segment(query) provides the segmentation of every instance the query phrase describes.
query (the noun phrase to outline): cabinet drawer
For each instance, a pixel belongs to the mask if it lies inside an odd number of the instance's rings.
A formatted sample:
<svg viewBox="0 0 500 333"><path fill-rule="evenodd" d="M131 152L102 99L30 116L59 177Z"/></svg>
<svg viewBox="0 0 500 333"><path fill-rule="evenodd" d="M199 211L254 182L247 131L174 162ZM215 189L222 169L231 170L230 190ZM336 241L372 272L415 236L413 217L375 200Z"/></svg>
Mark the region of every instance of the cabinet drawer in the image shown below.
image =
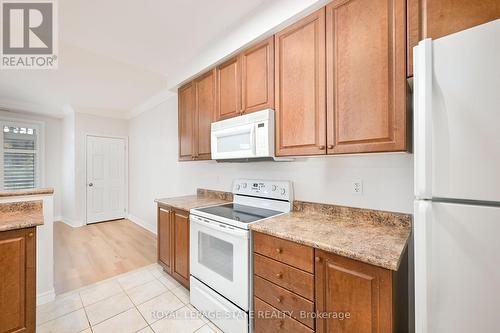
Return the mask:
<svg viewBox="0 0 500 333"><path fill-rule="evenodd" d="M279 238L256 232L253 234L254 248L254 252L258 253L303 270L314 274L314 252L313 248L293 242Z"/></svg>
<svg viewBox="0 0 500 333"><path fill-rule="evenodd" d="M293 318L314 329L314 318L306 317L300 312L310 313L314 312L314 303L285 289L274 284L262 278L255 275L254 278L254 295L271 305L277 309L288 313Z"/></svg>
<svg viewBox="0 0 500 333"><path fill-rule="evenodd" d="M314 278L312 274L303 271L285 264L281 263L258 254L254 253L254 273L259 276L264 278L278 285L304 297L310 300L314 300Z"/></svg>
<svg viewBox="0 0 500 333"><path fill-rule="evenodd" d="M255 311L254 324L254 329L255 333L266 333L283 332L306 333L310 333L315 332L308 327L289 317L277 309L273 307L256 297L254 297L254 307Z"/></svg>

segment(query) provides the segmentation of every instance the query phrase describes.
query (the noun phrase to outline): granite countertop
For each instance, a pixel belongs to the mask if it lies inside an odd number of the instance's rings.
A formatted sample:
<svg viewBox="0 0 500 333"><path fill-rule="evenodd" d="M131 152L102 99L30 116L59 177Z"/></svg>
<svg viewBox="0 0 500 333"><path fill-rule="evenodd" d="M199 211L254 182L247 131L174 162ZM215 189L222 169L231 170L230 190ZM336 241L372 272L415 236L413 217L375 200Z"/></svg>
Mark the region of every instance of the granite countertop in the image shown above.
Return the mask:
<svg viewBox="0 0 500 333"><path fill-rule="evenodd" d="M317 209L302 208L292 212L264 220L250 225L251 230L267 234L299 243L363 262L391 270L397 271L409 237L411 233L411 215L329 205L311 204L315 205Z"/></svg>
<svg viewBox="0 0 500 333"><path fill-rule="evenodd" d="M38 189L23 190L13 191L0 191L0 197L10 197L19 196L36 195L53 194L55 189L51 188L40 188Z"/></svg>
<svg viewBox="0 0 500 333"><path fill-rule="evenodd" d="M44 221L43 214L43 200L37 200L35 201L27 201L3 203L0 204L0 231L5 231L26 228L36 226L43 225Z"/></svg>
<svg viewBox="0 0 500 333"><path fill-rule="evenodd" d="M197 208L214 205L227 203L232 201L232 196L230 193L203 189L198 189L196 195L192 195L159 199L154 200L159 204L166 205L183 210L189 211L190 209Z"/></svg>

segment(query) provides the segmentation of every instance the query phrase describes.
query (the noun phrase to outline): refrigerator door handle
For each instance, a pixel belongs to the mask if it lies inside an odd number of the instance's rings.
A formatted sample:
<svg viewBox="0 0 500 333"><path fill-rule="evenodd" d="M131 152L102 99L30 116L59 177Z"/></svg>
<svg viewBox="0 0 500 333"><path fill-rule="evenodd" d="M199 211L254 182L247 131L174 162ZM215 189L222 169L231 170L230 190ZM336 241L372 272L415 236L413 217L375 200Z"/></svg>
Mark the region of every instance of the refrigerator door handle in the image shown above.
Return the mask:
<svg viewBox="0 0 500 333"><path fill-rule="evenodd" d="M427 293L428 289L428 268L430 265L430 258L428 252L428 247L431 240L430 230L432 218L432 202L424 200L416 200L414 203L414 220L413 229L414 237L415 289L415 333L428 333L428 297Z"/></svg>
<svg viewBox="0 0 500 333"><path fill-rule="evenodd" d="M420 199L432 199L432 102L433 82L432 78L433 74L432 51L433 44L431 39L426 39L421 41L414 49L414 62L415 66L414 85L414 122L415 126L414 135L414 145L415 149L414 170L415 196Z"/></svg>

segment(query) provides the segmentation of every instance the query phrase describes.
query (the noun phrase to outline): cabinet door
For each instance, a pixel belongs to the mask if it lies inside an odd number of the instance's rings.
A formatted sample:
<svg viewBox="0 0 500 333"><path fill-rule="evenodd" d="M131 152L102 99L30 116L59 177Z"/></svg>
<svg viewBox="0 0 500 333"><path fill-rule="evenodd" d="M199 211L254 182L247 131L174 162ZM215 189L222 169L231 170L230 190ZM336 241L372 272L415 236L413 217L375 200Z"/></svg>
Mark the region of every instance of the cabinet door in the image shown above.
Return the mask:
<svg viewBox="0 0 500 333"><path fill-rule="evenodd" d="M35 332L35 293L36 249L35 238L36 240L35 228L0 232L0 327L0 332Z"/></svg>
<svg viewBox="0 0 500 333"><path fill-rule="evenodd" d="M200 159L207 160L211 159L211 147L210 143L211 133L211 124L214 120L215 104L215 69L195 80L196 98L196 110L194 132L195 156L197 160Z"/></svg>
<svg viewBox="0 0 500 333"><path fill-rule="evenodd" d="M330 3L327 7L327 99L328 121L328 154L398 151L406 150L406 69L405 0L341 0Z"/></svg>
<svg viewBox="0 0 500 333"><path fill-rule="evenodd" d="M474 1L468 0L408 0L409 31L411 32L408 43L408 57L410 62L412 62L413 52L413 47L417 45L420 39L431 38L435 39L491 21L500 18L500 1L496 0L478 0ZM411 77L413 74L413 69L411 65L408 70ZM421 8L424 12L420 12Z"/></svg>
<svg viewBox="0 0 500 333"><path fill-rule="evenodd" d="M157 240L158 256L158 261L164 268L168 273L171 273L171 267L172 269L171 260L172 255L171 246L171 239L172 235L171 228L171 222L172 216L171 209L168 207L158 207L158 236Z"/></svg>
<svg viewBox="0 0 500 333"><path fill-rule="evenodd" d="M325 252L316 249L315 281L316 293L316 311L320 313L337 314L337 319L333 315L326 319L316 319L316 332L322 332L349 333L353 332L360 333L382 333L393 332L392 297L392 275L391 271ZM345 316L343 320L339 319L341 315Z"/></svg>
<svg viewBox="0 0 500 333"><path fill-rule="evenodd" d="M189 289L189 216L189 212L174 210L173 230L172 237L174 255L173 256L173 270L172 275L182 284Z"/></svg>
<svg viewBox="0 0 500 333"><path fill-rule="evenodd" d="M268 108L274 108L274 36L244 51L241 55L242 77L242 113L248 113L261 110Z"/></svg>
<svg viewBox="0 0 500 333"><path fill-rule="evenodd" d="M190 82L179 89L178 94L178 101L179 143L179 160L190 160L194 157L193 131L195 112L196 112L194 83Z"/></svg>
<svg viewBox="0 0 500 333"><path fill-rule="evenodd" d="M236 57L216 67L216 73L217 84L216 89L216 116L217 120L225 119L240 115L241 111L241 78L239 57Z"/></svg>
<svg viewBox="0 0 500 333"><path fill-rule="evenodd" d="M326 153L325 143L326 139L325 82L325 10L323 8L292 25L275 35L275 80L276 138L276 156L302 155L317 155Z"/></svg>

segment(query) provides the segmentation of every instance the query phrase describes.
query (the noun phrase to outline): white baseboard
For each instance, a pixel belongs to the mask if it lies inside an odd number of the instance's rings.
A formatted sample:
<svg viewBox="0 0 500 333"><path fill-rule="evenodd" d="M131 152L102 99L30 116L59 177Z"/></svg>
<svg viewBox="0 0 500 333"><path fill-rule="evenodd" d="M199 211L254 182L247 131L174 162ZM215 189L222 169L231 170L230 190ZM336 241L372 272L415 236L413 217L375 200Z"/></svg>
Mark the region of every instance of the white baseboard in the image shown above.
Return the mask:
<svg viewBox="0 0 500 333"><path fill-rule="evenodd" d="M52 290L45 292L37 294L36 299L36 304L37 306L50 302L54 300L56 295L55 296L55 291L53 288Z"/></svg>
<svg viewBox="0 0 500 333"><path fill-rule="evenodd" d="M54 218L54 222L61 221L62 221L63 217L61 216L55 216Z"/></svg>
<svg viewBox="0 0 500 333"><path fill-rule="evenodd" d="M80 227L86 224L82 222L84 221L80 221L74 220L61 216L58 220L59 221L61 221L69 226L74 227L72 228L78 227Z"/></svg>
<svg viewBox="0 0 500 333"><path fill-rule="evenodd" d="M131 214L128 214L127 218L131 221L135 223L140 226L156 235L157 234L156 225L154 224L152 225L144 220L138 217Z"/></svg>

